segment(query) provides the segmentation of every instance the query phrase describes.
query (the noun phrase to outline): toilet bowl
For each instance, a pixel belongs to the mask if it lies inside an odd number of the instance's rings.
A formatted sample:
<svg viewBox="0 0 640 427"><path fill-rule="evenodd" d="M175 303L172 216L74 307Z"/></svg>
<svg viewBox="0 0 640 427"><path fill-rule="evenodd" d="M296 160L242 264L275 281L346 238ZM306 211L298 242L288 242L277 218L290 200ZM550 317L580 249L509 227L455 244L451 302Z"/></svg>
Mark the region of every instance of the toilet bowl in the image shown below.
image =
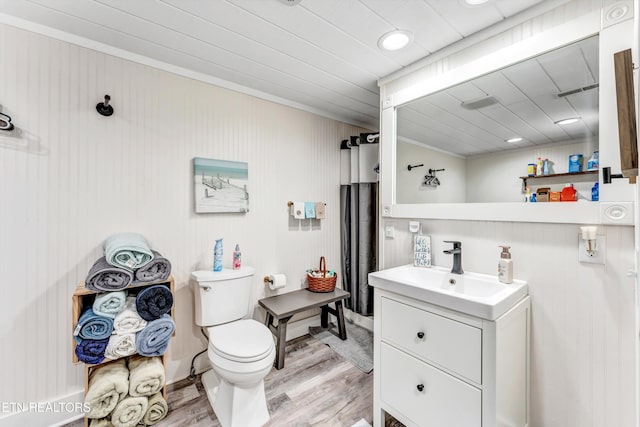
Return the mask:
<svg viewBox="0 0 640 427"><path fill-rule="evenodd" d="M196 285L195 294L195 324L207 329L209 341L208 354L212 369L202 375L202 382L213 409L222 427L259 427L266 423L269 419L264 390L264 379L272 367L275 357L274 341L270 330L263 324L248 318L251 312L251 296L255 281L255 269L245 266L238 270L223 269L219 272L205 270L193 272L191 276Z"/></svg>
<svg viewBox="0 0 640 427"><path fill-rule="evenodd" d="M209 340L208 355L213 369L202 375L202 381L212 406L220 423L224 427L258 427L266 423L269 419L264 390L264 378L271 369L275 358L275 347L271 332L262 324L250 318L208 328Z"/></svg>

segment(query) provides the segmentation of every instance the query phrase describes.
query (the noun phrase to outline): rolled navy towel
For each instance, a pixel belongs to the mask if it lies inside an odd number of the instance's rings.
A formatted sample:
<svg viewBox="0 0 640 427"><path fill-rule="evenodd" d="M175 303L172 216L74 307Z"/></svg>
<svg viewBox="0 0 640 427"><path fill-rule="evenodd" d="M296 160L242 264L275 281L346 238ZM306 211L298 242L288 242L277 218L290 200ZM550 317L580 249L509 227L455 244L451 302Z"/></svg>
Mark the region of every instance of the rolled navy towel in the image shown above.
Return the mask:
<svg viewBox="0 0 640 427"><path fill-rule="evenodd" d="M85 309L78 320L77 326L74 331L74 335L76 342L87 339L94 340L108 339L113 331L113 319L98 315L94 313L93 309L90 307Z"/></svg>
<svg viewBox="0 0 640 427"><path fill-rule="evenodd" d="M111 265L107 262L106 257L103 256L94 263L87 275L84 287L94 292L115 291L121 290L129 286L132 282L134 278L133 272L124 268Z"/></svg>
<svg viewBox="0 0 640 427"><path fill-rule="evenodd" d="M127 296L127 291L116 291L114 292L107 292L96 295L93 306L92 307L94 314L114 319L124 308Z"/></svg>
<svg viewBox="0 0 640 427"><path fill-rule="evenodd" d="M139 354L147 357L156 356L161 356L166 350L169 344L170 339L175 329L175 325L173 320L169 315L165 314L161 318L148 322L147 326L141 331L136 334L136 345Z"/></svg>
<svg viewBox="0 0 640 427"><path fill-rule="evenodd" d="M136 297L136 308L138 313L144 320L151 321L159 318L165 314L169 313L173 305L173 296L169 288L163 285L154 285L141 290Z"/></svg>
<svg viewBox="0 0 640 427"><path fill-rule="evenodd" d="M76 344L75 353L77 357L81 362L89 364L98 364L103 362L105 358L105 353L109 340L109 338L98 340L87 339L81 340Z"/></svg>
<svg viewBox="0 0 640 427"><path fill-rule="evenodd" d="M168 279L171 273L171 264L169 260L156 251L151 250L155 257L149 263L135 271L135 282L153 282L162 281Z"/></svg>

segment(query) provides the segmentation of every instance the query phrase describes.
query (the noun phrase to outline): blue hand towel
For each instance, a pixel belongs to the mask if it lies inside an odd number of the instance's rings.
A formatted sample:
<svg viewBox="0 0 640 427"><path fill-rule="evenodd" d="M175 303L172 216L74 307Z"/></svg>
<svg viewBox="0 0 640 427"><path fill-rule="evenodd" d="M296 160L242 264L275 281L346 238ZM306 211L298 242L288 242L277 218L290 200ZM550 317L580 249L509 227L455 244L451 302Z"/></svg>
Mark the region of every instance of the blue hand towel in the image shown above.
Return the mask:
<svg viewBox="0 0 640 427"><path fill-rule="evenodd" d="M103 248L106 260L110 264L117 267L121 267L126 269L133 270L140 268L147 264L153 259L154 255L149 246L146 240L142 235L135 233L121 233L110 236L103 242Z"/></svg>
<svg viewBox="0 0 640 427"><path fill-rule="evenodd" d="M90 307L81 314L74 332L75 340L79 343L83 340L98 340L107 339L107 341L113 330L113 319L101 316L94 313L93 309Z"/></svg>
<svg viewBox="0 0 640 427"><path fill-rule="evenodd" d="M113 319L124 309L127 295L127 291L118 291L114 292L109 292L96 295L92 309L93 309L94 314Z"/></svg>
<svg viewBox="0 0 640 427"><path fill-rule="evenodd" d="M140 317L147 321L151 321L159 318L170 311L173 305L173 297L169 288L164 285L155 285L146 288L139 292L136 298L136 309Z"/></svg>
<svg viewBox="0 0 640 427"><path fill-rule="evenodd" d="M315 202L305 202L305 218L309 219L310 218L315 218L316 216L316 211Z"/></svg>
<svg viewBox="0 0 640 427"><path fill-rule="evenodd" d="M76 345L75 352L76 355L80 361L89 364L100 364L105 358L105 351L107 347L109 340L108 338L106 339L96 340L86 339L82 340Z"/></svg>
<svg viewBox="0 0 640 427"><path fill-rule="evenodd" d="M165 314L160 318L149 322L143 330L137 333L136 340L136 346L140 355L149 357L156 356L161 356L167 349L171 336L176 328L173 320L170 316Z"/></svg>

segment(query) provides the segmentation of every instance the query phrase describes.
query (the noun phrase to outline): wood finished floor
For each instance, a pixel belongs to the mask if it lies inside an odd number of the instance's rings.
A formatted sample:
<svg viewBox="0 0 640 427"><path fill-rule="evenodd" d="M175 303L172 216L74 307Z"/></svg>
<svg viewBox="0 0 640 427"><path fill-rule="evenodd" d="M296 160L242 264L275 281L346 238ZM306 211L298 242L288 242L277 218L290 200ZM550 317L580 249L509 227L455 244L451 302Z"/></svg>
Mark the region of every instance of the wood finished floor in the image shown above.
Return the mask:
<svg viewBox="0 0 640 427"><path fill-rule="evenodd" d="M365 374L324 344L308 335L287 342L286 350L285 367L280 370L272 369L265 379L265 390L268 407L271 418L266 427L305 427L309 426L348 427L363 418L372 424L372 412L373 373ZM220 427L219 422L210 406L199 377L193 382L186 379L168 386L167 394L170 411L166 418L156 425L162 427L195 426ZM79 420L64 427L83 427L83 421Z"/></svg>

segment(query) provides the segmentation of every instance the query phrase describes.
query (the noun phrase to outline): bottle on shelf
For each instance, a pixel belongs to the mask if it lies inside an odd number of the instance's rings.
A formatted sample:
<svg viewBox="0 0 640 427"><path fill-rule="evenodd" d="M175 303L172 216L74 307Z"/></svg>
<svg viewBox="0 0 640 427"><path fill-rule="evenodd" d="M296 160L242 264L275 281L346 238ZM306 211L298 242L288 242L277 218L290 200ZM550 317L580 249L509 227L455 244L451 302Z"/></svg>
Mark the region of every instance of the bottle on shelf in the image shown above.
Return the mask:
<svg viewBox="0 0 640 427"><path fill-rule="evenodd" d="M540 156L537 158L536 169L536 176L540 176L543 175L543 162Z"/></svg>

